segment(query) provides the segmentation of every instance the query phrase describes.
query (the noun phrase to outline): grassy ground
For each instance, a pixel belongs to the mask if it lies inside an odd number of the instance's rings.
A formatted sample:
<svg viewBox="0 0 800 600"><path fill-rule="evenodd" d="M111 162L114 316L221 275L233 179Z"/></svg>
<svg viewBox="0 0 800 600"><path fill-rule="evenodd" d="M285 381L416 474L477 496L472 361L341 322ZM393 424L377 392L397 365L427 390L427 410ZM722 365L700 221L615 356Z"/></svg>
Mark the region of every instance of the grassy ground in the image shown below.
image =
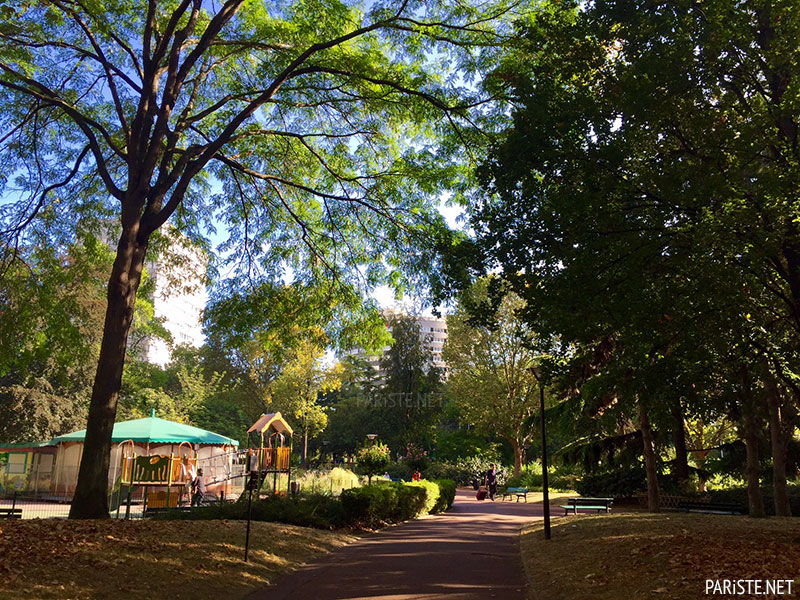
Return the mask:
<svg viewBox="0 0 800 600"><path fill-rule="evenodd" d="M21 521L0 521L0 600L36 599L135 598L207 599L218 598L240 598L256 588L269 584L274 578L323 552L337 548L353 540L353 536L345 533L316 530L272 523L252 522L249 562L244 564L245 521L104 521L26 520Z"/></svg>
<svg viewBox="0 0 800 600"><path fill-rule="evenodd" d="M588 598L595 600L631 600L660 599L695 600L705 596L705 579L794 579L793 596L800 595L800 520L785 518L758 520L743 516L667 513L630 513L572 516L553 520L551 541L544 540L541 520L522 530L521 544L528 580L531 600L569 600Z"/></svg>

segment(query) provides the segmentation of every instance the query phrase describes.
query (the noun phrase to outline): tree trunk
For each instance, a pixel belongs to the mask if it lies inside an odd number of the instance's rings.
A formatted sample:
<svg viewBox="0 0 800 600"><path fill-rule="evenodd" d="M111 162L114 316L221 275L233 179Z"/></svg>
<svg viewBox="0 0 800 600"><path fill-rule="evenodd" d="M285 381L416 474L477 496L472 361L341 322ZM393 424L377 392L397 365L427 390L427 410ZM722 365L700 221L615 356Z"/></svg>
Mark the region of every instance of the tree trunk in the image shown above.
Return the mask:
<svg viewBox="0 0 800 600"><path fill-rule="evenodd" d="M517 476L521 474L523 461L523 450L520 444L517 440L510 440L514 456L514 476Z"/></svg>
<svg viewBox="0 0 800 600"><path fill-rule="evenodd" d="M787 455L788 448L786 441L782 416L782 402L781 393L768 371L765 375L766 391L769 419L769 425L773 463L773 485L776 516L791 516L791 510L788 493L786 473Z"/></svg>
<svg viewBox="0 0 800 600"><path fill-rule="evenodd" d="M647 486L648 508L650 512L660 512L660 493L657 475L657 468L656 455L653 440L653 434L650 423L648 414L644 404L640 399L639 404L639 424L643 442L645 463L647 479Z"/></svg>
<svg viewBox="0 0 800 600"><path fill-rule="evenodd" d="M689 481L689 470L685 428L683 411L680 398L673 403L672 410L672 415L674 420L673 433L673 440L676 454L675 467L675 474L676 478L682 485Z"/></svg>
<svg viewBox="0 0 800 600"><path fill-rule="evenodd" d="M750 388L749 375L746 368L742 368L742 391L741 395L742 425L746 447L746 474L749 511L750 516L758 518L766 516L764 506L763 498L760 486L760 474L761 468L758 445L759 441L759 433L758 420L754 412L755 409Z"/></svg>
<svg viewBox="0 0 800 600"><path fill-rule="evenodd" d="M70 509L69 518L108 518L108 474L110 458L112 433L115 419L129 332L133 321L136 295L141 278L148 241L138 241L138 215L132 215L131 222L125 227L119 241L108 287L108 302L98 363L89 410L84 448L79 470L77 485Z"/></svg>

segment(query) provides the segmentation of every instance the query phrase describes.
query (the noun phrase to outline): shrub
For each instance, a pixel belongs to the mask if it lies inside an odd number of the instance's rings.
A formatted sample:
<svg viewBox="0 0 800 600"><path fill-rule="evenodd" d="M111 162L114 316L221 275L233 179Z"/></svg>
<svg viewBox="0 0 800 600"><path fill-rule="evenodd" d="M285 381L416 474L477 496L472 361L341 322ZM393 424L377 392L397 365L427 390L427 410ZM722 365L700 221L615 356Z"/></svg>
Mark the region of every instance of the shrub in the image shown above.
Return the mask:
<svg viewBox="0 0 800 600"><path fill-rule="evenodd" d="M456 484L453 480L445 479L435 481L439 489L439 494L436 502L431 511L433 513L438 513L443 512L452 507L456 492Z"/></svg>
<svg viewBox="0 0 800 600"><path fill-rule="evenodd" d="M709 495L712 502L731 504L739 504L747 509L749 505L746 486L737 486L726 489L710 490ZM800 515L800 484L788 484L788 492L791 511L794 516ZM774 496L774 490L770 487L762 489L765 510L768 515L775 515Z"/></svg>
<svg viewBox="0 0 800 600"><path fill-rule="evenodd" d="M419 480L421 481L410 482L406 484L407 486L423 488L425 492L424 503L424 514L432 513L440 497L440 487L436 482L427 480Z"/></svg>
<svg viewBox="0 0 800 600"><path fill-rule="evenodd" d="M509 478L506 482L506 486L527 488L534 491L541 491L543 486L543 478L541 470L541 465L537 463L531 463L520 475ZM572 473L561 473L557 470L549 472L548 483L549 489L555 491L570 491L576 489L580 481L581 477Z"/></svg>
<svg viewBox="0 0 800 600"><path fill-rule="evenodd" d="M435 461L431 462L426 472L426 477L433 480L440 479L449 479L455 481L457 485L470 485L474 477L481 475L487 472L491 463L497 464L497 462L484 458L478 457L466 458L453 463Z"/></svg>
<svg viewBox="0 0 800 600"><path fill-rule="evenodd" d="M308 471L296 480L299 484L301 490L326 494L339 495L342 490L360 486L361 485L359 477L351 471L340 467L336 467L329 471Z"/></svg>
<svg viewBox="0 0 800 600"><path fill-rule="evenodd" d="M345 525L344 513L340 501L326 494L301 494L295 497L273 496L252 501L251 519L259 521L281 522L301 526L328 529ZM195 508L190 511L169 511L153 516L158 519L215 520L221 519L238 520L247 520L248 503L244 495L239 501L231 503L223 503Z"/></svg>
<svg viewBox="0 0 800 600"><path fill-rule="evenodd" d="M606 473L585 475L577 485L577 490L582 496L601 497L631 497L647 489L646 474L644 468L635 468Z"/></svg>
<svg viewBox="0 0 800 600"><path fill-rule="evenodd" d="M388 522L392 522L398 510L398 488L403 484L394 484L390 482L345 490L340 497L346 522L350 525L374 528Z"/></svg>
<svg viewBox="0 0 800 600"><path fill-rule="evenodd" d="M451 481L438 482L428 481L402 483L396 482L382 481L373 485L344 491L340 496L346 523L351 526L377 527L387 523L396 523L433 512L440 512L450 507L455 495L455 484Z"/></svg>
<svg viewBox="0 0 800 600"><path fill-rule="evenodd" d="M372 476L384 470L390 460L390 450L385 444L379 443L376 443L362 448L357 452L356 462L358 469L371 480Z"/></svg>
<svg viewBox="0 0 800 600"><path fill-rule="evenodd" d="M390 477L410 481L412 476L412 471L408 464L403 461L389 463L385 468L385 472L389 474Z"/></svg>

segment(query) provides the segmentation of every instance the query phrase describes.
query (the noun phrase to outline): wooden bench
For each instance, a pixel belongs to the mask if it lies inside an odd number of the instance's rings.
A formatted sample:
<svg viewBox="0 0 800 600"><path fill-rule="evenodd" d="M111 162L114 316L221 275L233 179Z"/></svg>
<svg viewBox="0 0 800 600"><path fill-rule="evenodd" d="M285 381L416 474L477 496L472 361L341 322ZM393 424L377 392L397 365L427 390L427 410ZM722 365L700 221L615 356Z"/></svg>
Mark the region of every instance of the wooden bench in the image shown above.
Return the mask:
<svg viewBox="0 0 800 600"><path fill-rule="evenodd" d="M516 495L516 501L518 502L520 498L524 498L525 502L527 502L527 494L530 490L527 488L510 487L501 492L501 501L504 501L507 496L510 499Z"/></svg>
<svg viewBox="0 0 800 600"><path fill-rule="evenodd" d="M577 510L590 510L609 512L614 498L593 498L582 497L578 498L567 498L567 505L561 505L561 508L565 508L565 517L570 511L577 516Z"/></svg>
<svg viewBox="0 0 800 600"><path fill-rule="evenodd" d="M678 510L682 512L696 512L714 514L745 514L746 510L743 506L735 504L718 503L703 501L683 501L678 504Z"/></svg>
<svg viewBox="0 0 800 600"><path fill-rule="evenodd" d="M0 507L0 519L4 518L17 519L22 519L22 509L14 508Z"/></svg>

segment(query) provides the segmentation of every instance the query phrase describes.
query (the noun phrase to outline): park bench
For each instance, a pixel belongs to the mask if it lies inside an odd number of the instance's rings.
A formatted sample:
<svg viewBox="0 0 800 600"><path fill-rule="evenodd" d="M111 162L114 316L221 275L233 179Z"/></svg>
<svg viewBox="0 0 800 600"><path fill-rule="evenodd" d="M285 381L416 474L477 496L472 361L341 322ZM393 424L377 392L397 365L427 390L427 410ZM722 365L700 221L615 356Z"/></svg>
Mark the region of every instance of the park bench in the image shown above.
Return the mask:
<svg viewBox="0 0 800 600"><path fill-rule="evenodd" d="M565 508L565 516L571 511L577 515L577 510L594 510L598 512L602 511L609 512L611 505L613 502L613 498L598 498L581 497L577 498L567 498L567 505L561 505L561 508Z"/></svg>
<svg viewBox="0 0 800 600"><path fill-rule="evenodd" d="M518 502L520 498L524 498L525 502L527 502L527 493L529 492L528 488L510 487L501 492L501 501L504 501L507 496L510 501L512 497L516 496L516 501Z"/></svg>
<svg viewBox="0 0 800 600"><path fill-rule="evenodd" d="M22 517L22 509L4 507L0 507L0 518L21 519Z"/></svg>
<svg viewBox="0 0 800 600"><path fill-rule="evenodd" d="M150 517L156 515L167 513L184 513L191 512L192 507L188 506L179 506L177 507L147 507L144 512L144 517Z"/></svg>
<svg viewBox="0 0 800 600"><path fill-rule="evenodd" d="M745 514L745 507L736 504L718 503L703 501L683 501L678 504L678 510L682 512L695 512L715 514Z"/></svg>

